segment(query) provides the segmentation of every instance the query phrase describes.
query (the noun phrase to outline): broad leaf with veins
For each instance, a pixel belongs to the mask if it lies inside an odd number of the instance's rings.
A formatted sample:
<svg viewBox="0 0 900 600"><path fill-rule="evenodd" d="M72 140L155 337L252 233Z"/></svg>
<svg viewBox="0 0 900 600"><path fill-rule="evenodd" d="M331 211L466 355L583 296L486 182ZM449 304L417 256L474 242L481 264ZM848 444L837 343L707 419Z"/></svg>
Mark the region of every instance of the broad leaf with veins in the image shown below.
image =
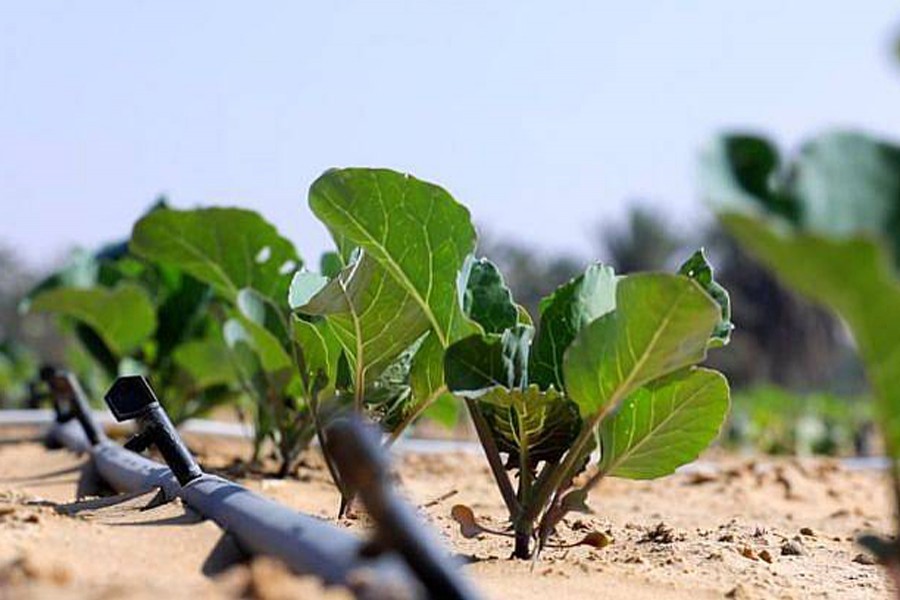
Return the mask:
<svg viewBox="0 0 900 600"><path fill-rule="evenodd" d="M420 307L406 290L401 286L365 251L357 259L310 297L295 290L291 291L293 300L304 299L305 304L291 306L299 314L325 318L332 332L340 343L356 376L354 381L363 387L377 380L381 373L418 339L428 331L429 323ZM294 287L308 284L307 278L297 275Z"/></svg>
<svg viewBox="0 0 900 600"><path fill-rule="evenodd" d="M566 352L564 363L566 390L569 396L579 407L583 418L592 419L615 407L630 394L643 385L679 369L699 363L705 358L709 338L720 317L720 307L692 280L683 276L663 274L639 274L622 278L618 283L616 309L584 327Z"/></svg>
<svg viewBox="0 0 900 600"><path fill-rule="evenodd" d="M155 308L145 290L134 283L124 283L114 288L95 287L89 289L58 287L41 292L31 300L29 309L36 312L50 312L70 317L88 326L119 360L136 349L154 333L157 325Z"/></svg>
<svg viewBox="0 0 900 600"><path fill-rule="evenodd" d="M565 352L580 330L591 322L615 309L617 278L612 268L600 265L592 265L581 275L561 286L552 294L540 302L540 323L531 358L530 380L545 389L552 386L559 390L565 389L563 374L563 358Z"/></svg>
<svg viewBox="0 0 900 600"><path fill-rule="evenodd" d="M465 317L457 297L457 275L475 244L475 233L468 210L456 201L442 188L407 175L384 169L354 168L328 171L312 184L308 203L316 216L329 228L346 262L357 247L373 258L410 297L424 314L429 325L443 346L474 331L471 324Z"/></svg>
<svg viewBox="0 0 900 600"><path fill-rule="evenodd" d="M554 390L542 390L535 384L522 389L509 389L497 386L489 389L479 397L479 403L492 430L496 436L499 450L510 455L509 465L518 468L523 461L533 468L541 461L556 462L566 451L577 434L581 422L577 407L561 393Z"/></svg>
<svg viewBox="0 0 900 600"><path fill-rule="evenodd" d="M142 218L134 227L129 249L137 255L152 261L176 265L196 278L207 283L228 300L235 302L240 289L250 288L278 306L282 306L294 272L301 267L301 262L292 244L280 235L275 228L255 212L232 208L209 208L184 211L167 209L155 211Z"/></svg>
<svg viewBox="0 0 900 600"><path fill-rule="evenodd" d="M604 420L600 427L600 436L602 452L599 468L605 475L635 479L651 479L673 473L679 467L692 461L716 438L727 413L729 402L729 391L727 381L720 373L706 369L688 369L655 381L639 389L627 398L613 415Z"/></svg>
<svg viewBox="0 0 900 600"><path fill-rule="evenodd" d="M191 340L180 345L173 351L173 361L191 377L194 386L202 388L220 385L228 385L235 380L236 374L228 353L227 345L219 334L214 335L210 334L203 338Z"/></svg>

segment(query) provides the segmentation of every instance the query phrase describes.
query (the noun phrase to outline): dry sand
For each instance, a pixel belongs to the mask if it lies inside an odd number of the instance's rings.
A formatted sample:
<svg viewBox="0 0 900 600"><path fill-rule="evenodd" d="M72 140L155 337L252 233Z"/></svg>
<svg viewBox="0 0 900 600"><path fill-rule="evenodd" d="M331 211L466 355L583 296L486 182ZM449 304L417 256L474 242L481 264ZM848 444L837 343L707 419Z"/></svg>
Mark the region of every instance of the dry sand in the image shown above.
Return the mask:
<svg viewBox="0 0 900 600"><path fill-rule="evenodd" d="M538 564L509 560L510 540L496 537L462 539L449 515L453 504L469 505L484 524L503 529L503 510L487 469L477 455L407 455L397 458L398 481L404 493L445 537L449 548L469 561L464 570L488 599L596 598L637 600L669 598L892 598L892 593L880 567L869 563L853 540L860 533L889 531L892 524L887 482L882 473L846 471L832 460L752 460L723 455L706 456L709 474L680 474L654 482L606 481L591 497L594 514L569 516L560 532L563 541L575 541L591 530L606 532L615 542L604 548L547 549ZM275 563L263 560L217 573L213 551L221 536L219 529L176 502L148 509L154 494L126 498L77 498L85 461L65 451L48 451L37 443L0 444L0 598L342 598L342 592L324 592L313 579L289 576ZM313 455L293 481L253 476L242 480L248 487L306 512L329 519L335 512L339 496ZM208 468L225 469L244 449L238 445L195 438L191 445ZM341 524L364 532L364 518L357 518Z"/></svg>

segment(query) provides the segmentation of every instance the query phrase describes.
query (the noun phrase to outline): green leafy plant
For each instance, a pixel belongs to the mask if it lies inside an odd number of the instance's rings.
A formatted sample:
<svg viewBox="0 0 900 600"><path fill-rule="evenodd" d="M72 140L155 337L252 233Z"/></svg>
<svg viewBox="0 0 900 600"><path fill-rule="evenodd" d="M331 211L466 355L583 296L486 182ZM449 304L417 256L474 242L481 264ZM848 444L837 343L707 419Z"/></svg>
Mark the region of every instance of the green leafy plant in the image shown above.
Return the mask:
<svg viewBox="0 0 900 600"><path fill-rule="evenodd" d="M703 155L700 172L704 195L715 205L721 220L735 238L784 282L806 296L838 313L848 323L859 349L876 402L875 411L892 464L895 492L900 503L900 472L896 463L900 455L900 285L896 270L900 244L900 147L854 133L836 132L822 135L805 144L790 164L785 164L775 146L763 138L746 135L727 135L715 141ZM897 543L869 537L866 544L886 563L896 581L900 582L900 547Z"/></svg>
<svg viewBox="0 0 900 600"><path fill-rule="evenodd" d="M475 233L468 211L439 186L385 169L345 169L328 171L310 187L310 207L331 232L338 250L335 256L341 270L329 278L303 273L296 276L289 301L302 328L316 327L319 333L337 341L347 367L347 377L337 383L337 395L351 398L354 409L375 415L394 440L410 423L438 401L446 406L449 397L442 377L443 351L450 343L478 329L462 312L458 288L458 276L475 244Z"/></svg>
<svg viewBox="0 0 900 600"><path fill-rule="evenodd" d="M464 398L509 514L515 545L513 556L526 559L544 546L565 513L584 509L588 492L607 476L648 479L672 473L677 467L695 458L716 436L729 406L729 390L722 374L695 366L704 360L708 348L726 344L731 330L728 296L712 277L712 271L701 251L684 264L681 274L650 273L618 276L608 267L594 265L541 302L537 330L515 305L501 278L469 276L466 294L468 314L482 325L485 333L467 337L450 346L445 355L446 382L452 392ZM517 473L518 485L514 487L509 471ZM481 268L490 271L489 263L481 262Z"/></svg>
<svg viewBox="0 0 900 600"><path fill-rule="evenodd" d="M235 356L245 389L255 400L258 445L267 437L277 444L285 473L314 434L324 435L324 424L334 412L347 409L366 414L381 424L392 440L426 411L448 422L455 417L454 402L443 381L443 351L450 343L480 329L463 314L458 286L459 276L476 241L468 211L439 186L393 171L381 169L344 169L325 172L309 189L310 208L332 233L337 250L322 257L320 274L306 271L290 243L254 212L220 208L150 213L135 226L130 246L132 252L146 260L176 267L210 286L226 307L225 336Z"/></svg>
<svg viewBox="0 0 900 600"><path fill-rule="evenodd" d="M231 366L246 396L252 400L249 404L255 426L254 461L258 460L264 441L273 441L281 475L291 471L299 455L314 435L308 415L308 403L303 399L312 391L309 383L298 375L296 350L291 333L291 321L286 301L293 273L303 265L292 244L259 215L251 211L231 208L209 208L193 210L167 210L151 212L135 224L129 246L130 251L144 260L162 267L178 269L207 286L216 302L216 324L225 344L216 350L203 345L190 345L179 349L179 361L213 378L223 366Z"/></svg>
<svg viewBox="0 0 900 600"><path fill-rule="evenodd" d="M234 397L236 380L227 360L222 360L225 347L221 332L210 317L211 300L209 287L178 269L144 262L129 253L125 243L109 245L96 254L76 253L66 266L37 285L23 302L23 307L30 311L52 313L60 316L77 339L79 347L104 374L101 388L120 374L139 372L151 374L171 416L176 423L200 414ZM159 203L150 212L166 212L165 204ZM70 362L77 364L78 359L70 356Z"/></svg>

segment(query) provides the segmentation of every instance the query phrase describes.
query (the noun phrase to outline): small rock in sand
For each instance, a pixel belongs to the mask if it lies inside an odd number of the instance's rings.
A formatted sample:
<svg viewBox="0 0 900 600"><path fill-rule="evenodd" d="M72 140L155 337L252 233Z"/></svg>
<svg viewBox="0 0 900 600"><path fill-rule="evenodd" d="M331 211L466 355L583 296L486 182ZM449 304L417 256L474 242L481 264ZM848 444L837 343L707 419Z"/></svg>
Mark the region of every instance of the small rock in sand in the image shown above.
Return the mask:
<svg viewBox="0 0 900 600"><path fill-rule="evenodd" d="M638 541L638 543L646 543L669 544L685 539L683 535L677 535L672 528L660 522L653 528L647 531Z"/></svg>
<svg viewBox="0 0 900 600"><path fill-rule="evenodd" d="M797 541L789 540L790 541L785 541L781 547L781 554L784 556L803 556L805 553L801 544Z"/></svg>
<svg viewBox="0 0 900 600"><path fill-rule="evenodd" d="M858 564L870 566L878 563L871 555L865 554L860 553L853 558L853 562Z"/></svg>
<svg viewBox="0 0 900 600"><path fill-rule="evenodd" d="M754 560L754 561L758 560L756 555L751 547L743 546L739 551L740 555L750 560Z"/></svg>
<svg viewBox="0 0 900 600"><path fill-rule="evenodd" d="M765 549L761 551L760 551L758 555L760 559L761 559L765 562L770 564L773 562L773 558L769 551Z"/></svg>
<svg viewBox="0 0 900 600"><path fill-rule="evenodd" d="M747 600L751 597L741 583L737 585L729 591L725 593L725 598L737 600Z"/></svg>
<svg viewBox="0 0 900 600"><path fill-rule="evenodd" d="M800 534L806 536L811 537L815 537L815 534L811 528L807 527L802 527L799 531Z"/></svg>

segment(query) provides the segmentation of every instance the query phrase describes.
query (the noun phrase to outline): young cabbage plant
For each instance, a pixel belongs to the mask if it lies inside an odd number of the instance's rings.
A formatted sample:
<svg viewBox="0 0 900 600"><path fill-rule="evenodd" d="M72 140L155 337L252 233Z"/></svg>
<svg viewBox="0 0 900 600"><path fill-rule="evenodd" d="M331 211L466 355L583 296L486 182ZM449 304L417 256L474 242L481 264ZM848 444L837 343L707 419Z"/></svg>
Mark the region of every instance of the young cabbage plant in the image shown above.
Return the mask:
<svg viewBox="0 0 900 600"><path fill-rule="evenodd" d="M291 319L286 300L292 277L302 264L292 244L259 215L251 211L231 208L208 208L192 210L163 210L150 213L135 224L129 247L134 254L155 264L176 268L209 286L217 302L215 316L226 345L223 355L214 354L206 348L192 347L181 352L184 363L220 365L233 369L245 394L254 401L250 404L255 426L254 461L258 460L261 447L268 440L273 443L282 476L292 471L301 452L315 435L309 415L309 399L317 390L309 380L303 378L297 368L302 352L292 337Z"/></svg>
<svg viewBox="0 0 900 600"><path fill-rule="evenodd" d="M695 458L716 436L728 409L729 391L725 378L717 372L695 366L705 359L707 348L726 344L731 330L728 296L712 279L712 272L702 253L695 254L677 275L656 273L616 276L611 268L595 264L541 302L537 330L515 305L500 276L468 278L468 315L482 325L485 334L470 336L450 346L445 355L445 378L451 391L465 400L509 514L515 545L513 556L526 559L546 545L557 524L568 511L585 510L587 494L606 476L647 479L663 476ZM496 268L487 261L478 261L478 272L496 274ZM508 472L516 472L516 487Z"/></svg>
<svg viewBox="0 0 900 600"><path fill-rule="evenodd" d="M288 300L294 313L294 335L304 347L318 345L318 352L305 358L305 370L322 373L331 381L329 414L335 409L352 409L377 421L393 441L415 420L429 411L446 422L455 418L454 401L443 381L443 353L449 344L480 329L463 314L458 286L459 274L475 244L475 231L468 211L441 187L391 170L354 168L328 171L312 184L309 195L310 208L332 233L338 252L327 256L328 275L302 272L295 275ZM322 431L321 410L313 414Z"/></svg>
<svg viewBox="0 0 900 600"><path fill-rule="evenodd" d="M856 133L834 132L817 137L805 144L790 165L784 164L775 145L762 138L744 135L727 135L715 141L702 156L700 178L705 198L713 203L723 224L736 239L790 287L839 314L849 326L858 347L875 399L875 411L891 461L895 495L900 506L900 303L900 282L896 273L900 251L900 148ZM896 583L900 586L900 538L889 540L869 536L862 540L888 568Z"/></svg>
<svg viewBox="0 0 900 600"><path fill-rule="evenodd" d="M209 287L177 269L146 263L129 254L126 243L109 245L96 254L79 253L70 264L39 284L22 304L31 311L54 313L69 321L78 343L102 370L108 383L118 375L135 372L152 373L155 385L162 392L167 409L176 423L200 414L219 403L230 400L235 392L235 378L227 363L219 361L224 349L224 340L207 313L210 303ZM165 210L164 205L158 203L152 210Z"/></svg>

